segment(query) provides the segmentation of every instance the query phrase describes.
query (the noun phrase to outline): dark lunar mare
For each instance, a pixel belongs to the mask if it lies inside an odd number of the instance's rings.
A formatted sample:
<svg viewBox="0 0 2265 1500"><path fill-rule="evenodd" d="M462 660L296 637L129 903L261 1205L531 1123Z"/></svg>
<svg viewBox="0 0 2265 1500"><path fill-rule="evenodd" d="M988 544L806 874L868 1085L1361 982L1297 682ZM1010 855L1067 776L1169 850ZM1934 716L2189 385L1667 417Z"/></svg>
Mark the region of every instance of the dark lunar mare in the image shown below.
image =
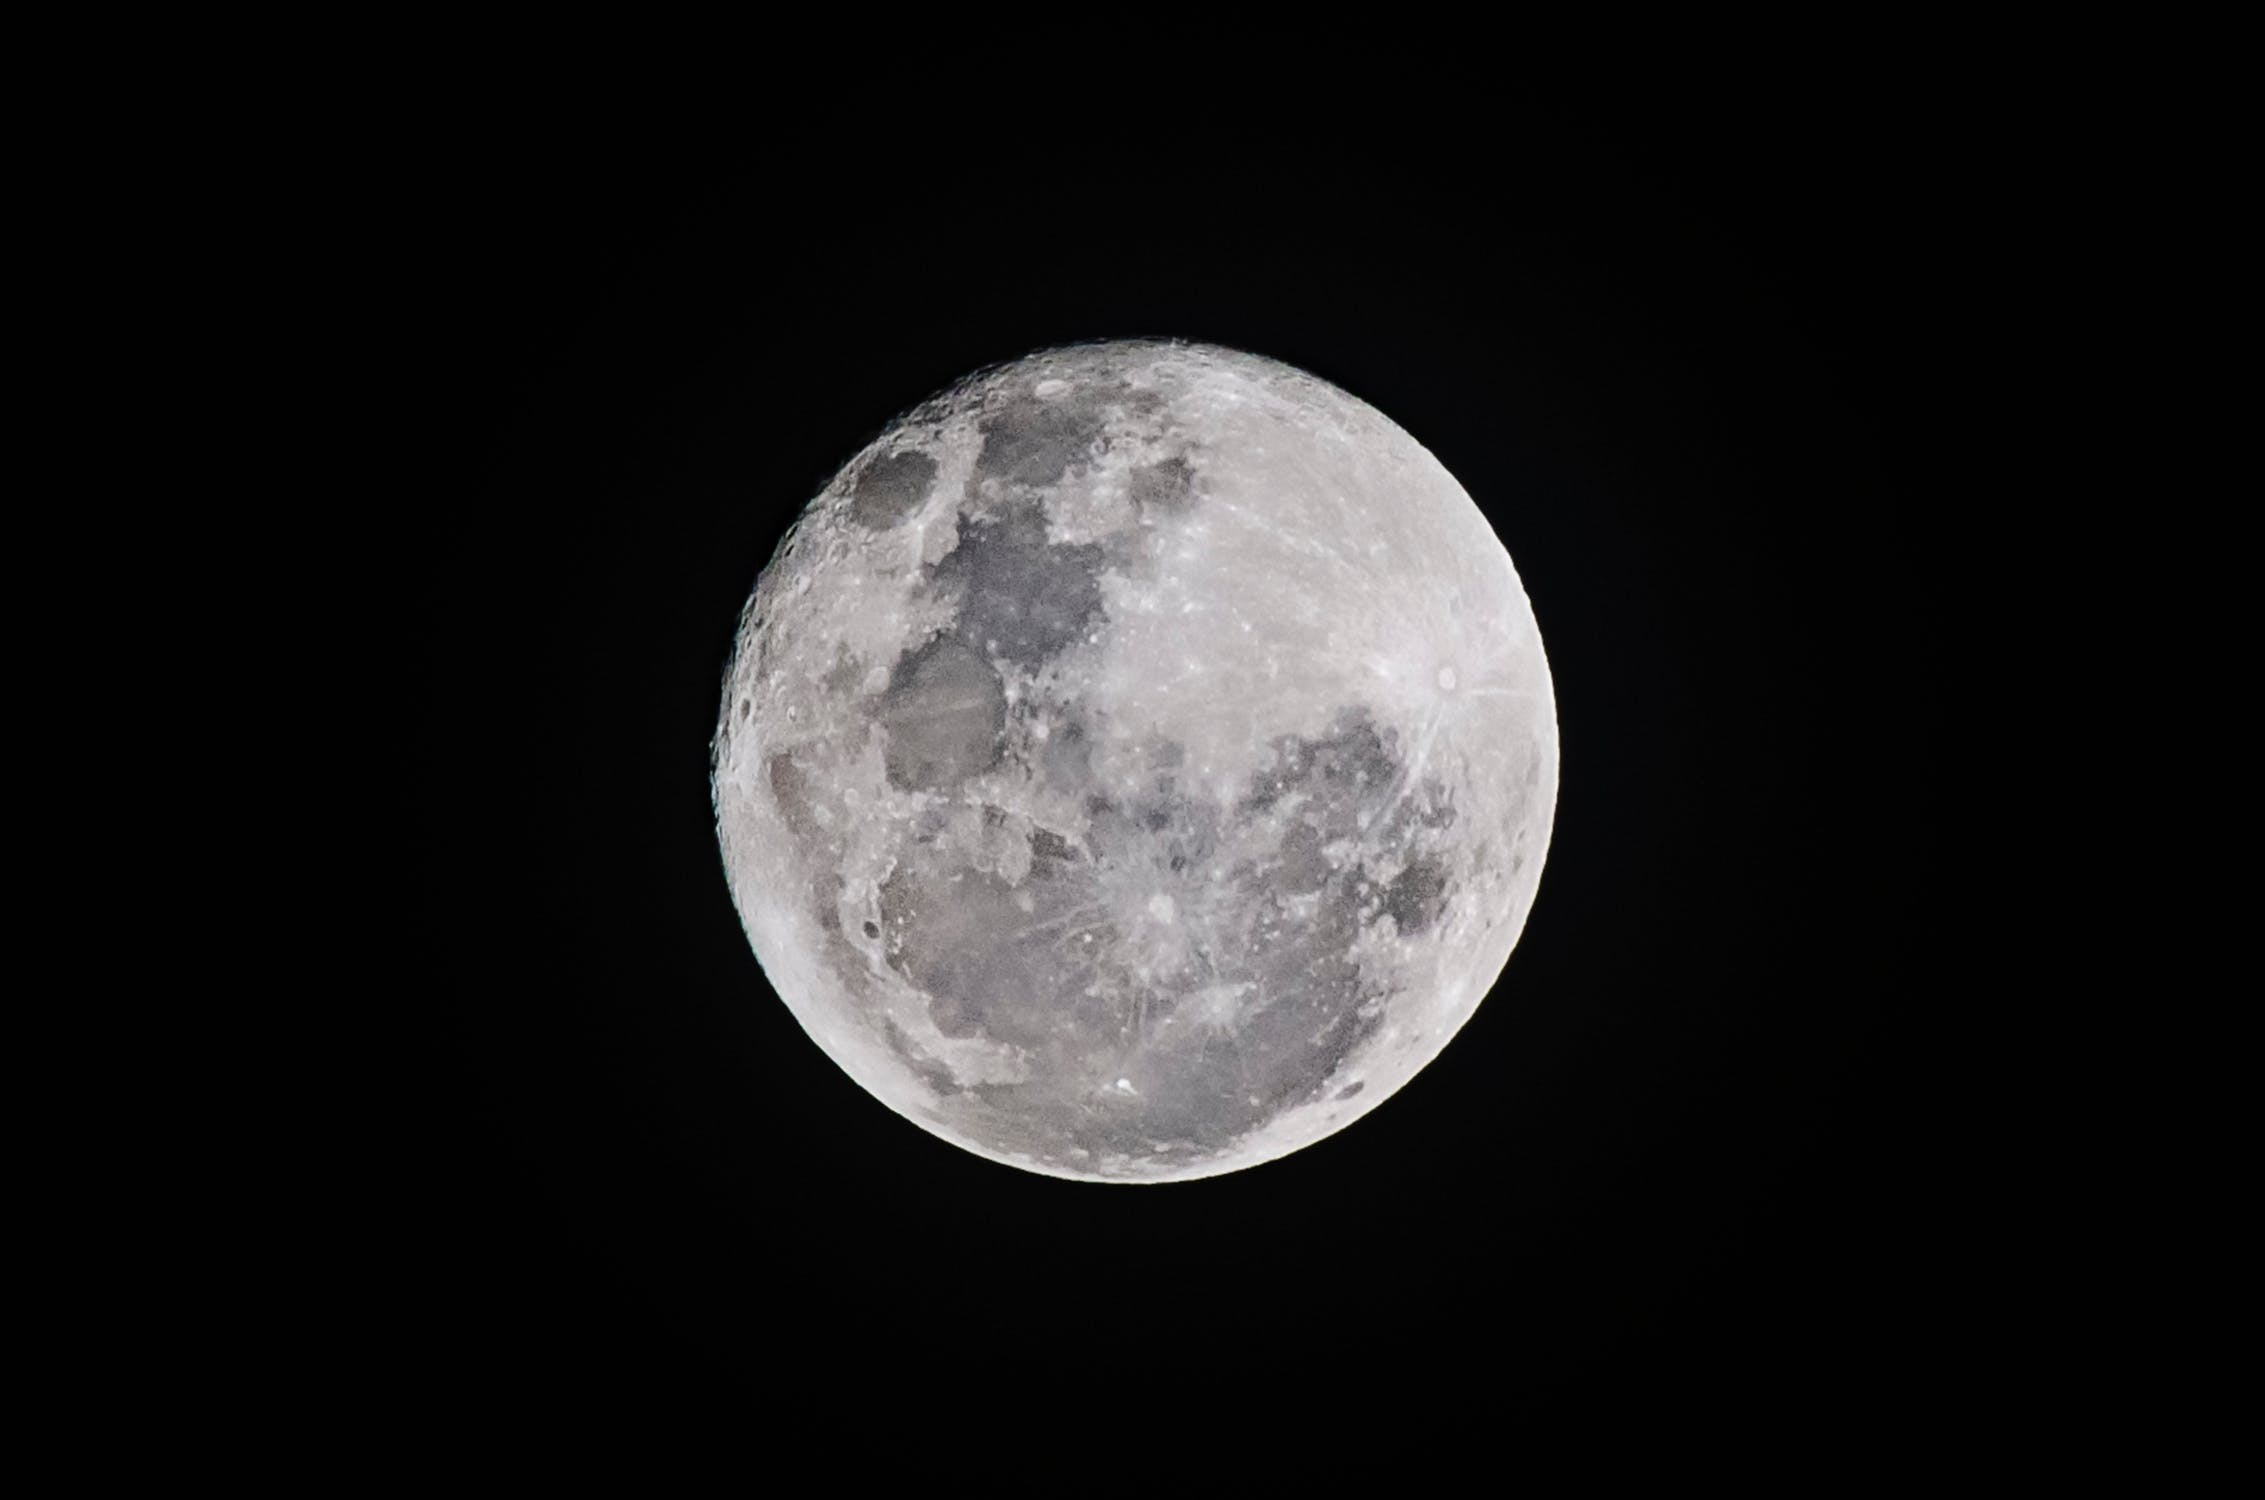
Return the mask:
<svg viewBox="0 0 2265 1500"><path fill-rule="evenodd" d="M955 786L997 764L1007 709L1003 683L983 654L955 636L939 636L900 660L880 704L879 719L886 732L885 764L891 781L903 788L934 790Z"/></svg>
<svg viewBox="0 0 2265 1500"><path fill-rule="evenodd" d="M934 458L916 450L907 450L872 460L858 476L851 490L850 515L855 522L872 530L884 530L897 525L911 515L927 494L938 472Z"/></svg>
<svg viewBox="0 0 2265 1500"><path fill-rule="evenodd" d="M977 422L983 441L975 466L977 475L994 477L1012 484L1040 487L1057 483L1072 466L1086 461L1104 440L1111 406L1125 402L1128 388L1115 383L1089 383L1049 400L1026 394L1007 397Z"/></svg>
<svg viewBox="0 0 2265 1500"><path fill-rule="evenodd" d="M1189 511L1196 501L1195 472L1184 458L1174 457L1132 470L1129 480L1129 494L1135 505L1143 511L1175 515Z"/></svg>
<svg viewBox="0 0 2265 1500"><path fill-rule="evenodd" d="M934 584L958 602L954 632L973 649L1031 669L1079 641L1102 621L1104 614L1099 574L1103 566L1103 549L1097 545L1060 545L1048 543L1043 512L1035 501L1015 501L990 520L960 519L958 545L934 568Z"/></svg>

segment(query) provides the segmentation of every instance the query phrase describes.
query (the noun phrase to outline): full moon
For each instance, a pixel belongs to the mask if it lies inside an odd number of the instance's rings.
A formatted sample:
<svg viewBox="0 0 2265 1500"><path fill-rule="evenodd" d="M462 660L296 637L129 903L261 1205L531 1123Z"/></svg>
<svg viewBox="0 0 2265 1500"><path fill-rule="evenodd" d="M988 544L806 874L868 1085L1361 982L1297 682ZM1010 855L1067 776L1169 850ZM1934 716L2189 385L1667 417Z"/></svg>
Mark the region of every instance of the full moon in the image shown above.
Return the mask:
<svg viewBox="0 0 2265 1500"><path fill-rule="evenodd" d="M1201 1178L1280 1158L1344 1128L1407 1084L1463 1026L1499 979L1532 906L1552 827L1560 759L1552 686L1536 622L1513 563L1482 512L1438 460L1383 414L1313 375L1246 352L1144 340L1050 349L970 376L894 421L810 502L762 573L740 622L713 749L713 800L729 889L763 970L805 1031L858 1085L923 1129L984 1158L1053 1176L1129 1183Z"/></svg>

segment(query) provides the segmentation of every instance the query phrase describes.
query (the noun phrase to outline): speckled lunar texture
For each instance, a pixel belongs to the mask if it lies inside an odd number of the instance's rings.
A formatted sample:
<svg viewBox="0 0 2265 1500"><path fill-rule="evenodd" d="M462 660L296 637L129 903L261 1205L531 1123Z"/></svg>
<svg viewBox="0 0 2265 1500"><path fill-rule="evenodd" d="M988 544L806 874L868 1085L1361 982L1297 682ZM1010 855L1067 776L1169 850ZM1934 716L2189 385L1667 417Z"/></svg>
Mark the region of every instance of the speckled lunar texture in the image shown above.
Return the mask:
<svg viewBox="0 0 2265 1500"><path fill-rule="evenodd" d="M1046 1174L1127 1182L1205 1177L1279 1157L1339 1129L1403 1086L1465 1022L1502 971L1532 902L1550 832L1559 766L1552 690L1534 618L1509 558L1482 514L1435 458L1374 409L1299 370L1218 347L1144 342L1058 348L972 377L899 419L813 500L760 578L739 633L713 756L719 836L733 895L763 968L809 1034L862 1086L925 1129L983 1156Z"/></svg>

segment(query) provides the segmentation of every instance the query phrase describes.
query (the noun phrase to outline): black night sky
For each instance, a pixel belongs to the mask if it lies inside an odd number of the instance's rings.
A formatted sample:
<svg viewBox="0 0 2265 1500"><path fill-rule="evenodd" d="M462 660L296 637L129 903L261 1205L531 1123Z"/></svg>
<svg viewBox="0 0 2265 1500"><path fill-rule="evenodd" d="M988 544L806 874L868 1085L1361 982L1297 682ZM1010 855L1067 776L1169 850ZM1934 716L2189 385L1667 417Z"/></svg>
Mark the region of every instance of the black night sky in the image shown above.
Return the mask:
<svg viewBox="0 0 2265 1500"><path fill-rule="evenodd" d="M1103 1352L1134 1379L1252 1365L1309 1374L1480 1368L1503 1391L1857 1392L1944 1359L1929 1330L1960 1253L1942 1170L1955 1134L1935 1056L1953 1009L1934 976L1951 947L1941 549L1956 525L1935 481L1955 431L1945 299L1958 293L1954 210L1895 142L1778 143L1768 152L1469 147L1452 159L1251 149L1205 165L1182 144L1109 173L1043 153L971 174L947 152L882 172L858 152L768 145L723 175L664 172L632 153L475 149L422 190L413 254L444 337L420 400L455 459L417 553L418 621L405 662L421 727L415 822L432 988L445 1011L411 1247L434 1362L477 1384L700 1381L779 1373L959 1382L974 1368L1043 1384ZM1044 1180L962 1153L890 1114L825 1059L771 994L726 895L707 801L707 742L738 610L783 528L834 469L895 413L973 368L1055 342L1138 334L1216 341L1300 365L1377 406L1433 451L1488 513L1528 587L1554 670L1564 754L1557 823L1535 910L1501 984L1456 1041L1401 1094L1341 1135L1256 1171L1164 1188Z"/></svg>

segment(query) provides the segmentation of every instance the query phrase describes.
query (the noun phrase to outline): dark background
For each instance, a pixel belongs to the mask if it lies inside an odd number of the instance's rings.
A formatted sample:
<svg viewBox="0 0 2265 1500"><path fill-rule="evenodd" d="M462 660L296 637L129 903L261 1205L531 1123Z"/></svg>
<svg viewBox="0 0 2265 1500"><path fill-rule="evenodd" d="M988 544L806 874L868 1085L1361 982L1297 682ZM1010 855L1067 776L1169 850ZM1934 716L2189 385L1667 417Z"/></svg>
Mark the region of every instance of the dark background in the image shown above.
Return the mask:
<svg viewBox="0 0 2265 1500"><path fill-rule="evenodd" d="M439 1029L406 1247L433 1360L482 1390L878 1377L1040 1390L1101 1368L1155 1387L1263 1369L1306 1391L1344 1377L1421 1388L1704 1395L1730 1402L1852 1403L1958 1373L1944 1309L1973 1303L1956 1093L1961 876L1951 847L1945 564L1968 517L1950 497L1966 422L1959 314L1980 295L1941 163L1905 140L1790 134L1756 150L1677 144L1306 152L1179 141L1079 156L1028 143L988 160L771 145L722 175L657 171L653 156L483 146L420 183L405 243L432 342L416 410L449 449L438 501L411 551L421 630L403 662L422 731L411 804ZM1102 1187L1024 1175L957 1150L890 1114L823 1057L769 991L728 899L711 828L706 747L737 612L785 525L837 466L898 411L973 368L1057 341L1167 334L1254 350L1312 371L1379 407L1435 452L1489 515L1528 587L1554 670L1565 757L1555 833L1533 915L1494 997L1418 1080L1349 1131L1261 1169L1170 1187Z"/></svg>

